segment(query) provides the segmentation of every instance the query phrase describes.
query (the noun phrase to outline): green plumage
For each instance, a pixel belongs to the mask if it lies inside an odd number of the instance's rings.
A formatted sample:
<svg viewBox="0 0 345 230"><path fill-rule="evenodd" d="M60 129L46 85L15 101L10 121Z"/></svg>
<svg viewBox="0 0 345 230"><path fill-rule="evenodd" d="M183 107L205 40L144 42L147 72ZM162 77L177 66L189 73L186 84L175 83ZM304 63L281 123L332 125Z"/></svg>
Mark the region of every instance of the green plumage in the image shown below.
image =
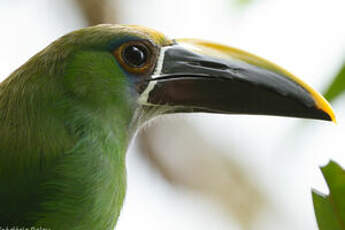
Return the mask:
<svg viewBox="0 0 345 230"><path fill-rule="evenodd" d="M128 37L149 39L148 35L123 26L104 25L92 27L71 33L61 38L36 55L7 78L0 86L0 226L48 227L52 229L113 229L119 215L125 193L126 182L125 155L126 149L135 128L131 122L137 106L135 102L136 96L132 89L131 81L119 65L111 52L115 44Z"/></svg>

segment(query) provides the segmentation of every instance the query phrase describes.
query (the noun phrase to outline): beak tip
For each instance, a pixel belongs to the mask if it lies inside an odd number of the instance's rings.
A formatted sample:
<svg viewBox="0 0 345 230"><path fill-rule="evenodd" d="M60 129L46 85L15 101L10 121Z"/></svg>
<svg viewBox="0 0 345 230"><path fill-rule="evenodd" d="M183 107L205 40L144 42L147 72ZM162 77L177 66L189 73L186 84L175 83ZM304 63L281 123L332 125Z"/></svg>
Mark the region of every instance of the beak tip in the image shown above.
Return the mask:
<svg viewBox="0 0 345 230"><path fill-rule="evenodd" d="M335 124L337 124L337 120L334 114L330 114L332 115L329 115L331 119L329 120L331 121Z"/></svg>
<svg viewBox="0 0 345 230"><path fill-rule="evenodd" d="M327 115L328 119L326 120L333 122L335 124L337 123L335 113L332 107L328 102L323 96L319 94L315 97L314 98L316 103L317 108L322 111L323 111L324 114ZM315 96L315 94L313 95Z"/></svg>
<svg viewBox="0 0 345 230"><path fill-rule="evenodd" d="M324 114L328 117L324 120L328 121L333 122L331 123L337 124L337 121L335 116L332 110L332 113L329 113L325 111L324 112L323 110Z"/></svg>
<svg viewBox="0 0 345 230"><path fill-rule="evenodd" d="M330 116L330 121L331 121L335 124L337 124L337 122L334 112L333 114L333 110L331 114L327 114Z"/></svg>

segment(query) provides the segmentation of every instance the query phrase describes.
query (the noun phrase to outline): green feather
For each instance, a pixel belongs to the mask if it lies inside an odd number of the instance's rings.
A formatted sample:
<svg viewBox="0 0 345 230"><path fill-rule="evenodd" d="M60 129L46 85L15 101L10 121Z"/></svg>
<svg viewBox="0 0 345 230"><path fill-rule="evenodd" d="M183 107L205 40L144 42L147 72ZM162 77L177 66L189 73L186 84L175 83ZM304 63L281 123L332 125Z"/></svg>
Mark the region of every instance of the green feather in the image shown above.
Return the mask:
<svg viewBox="0 0 345 230"><path fill-rule="evenodd" d="M73 32L61 38L36 55L7 78L0 86L0 226L47 227L53 229L113 229L119 216L125 194L126 182L125 157L126 149L136 127L133 118L138 105L135 103L136 97L131 90L132 85L126 73L119 66L109 49L111 45L127 37L148 37L148 33L139 33L125 26L102 25Z"/></svg>

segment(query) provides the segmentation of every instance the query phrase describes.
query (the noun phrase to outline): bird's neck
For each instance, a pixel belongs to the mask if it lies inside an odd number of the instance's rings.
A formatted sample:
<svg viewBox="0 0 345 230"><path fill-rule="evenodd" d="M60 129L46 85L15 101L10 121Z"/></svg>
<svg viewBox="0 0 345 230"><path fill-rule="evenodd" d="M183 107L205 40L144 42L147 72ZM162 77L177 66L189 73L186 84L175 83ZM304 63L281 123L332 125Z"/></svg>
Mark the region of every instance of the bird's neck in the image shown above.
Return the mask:
<svg viewBox="0 0 345 230"><path fill-rule="evenodd" d="M121 210L126 188L126 180L125 155L130 137L128 133L129 123L128 116L115 109L110 109L100 113L92 114L84 113L87 115L82 118L77 118L83 120L74 127L79 136L77 143L71 150L71 155L65 158L63 166L65 169L61 176L62 183L68 183L71 188L76 188L73 194L78 193L79 201L78 209L74 213L83 213L83 219L88 220L85 227L92 229L96 229L101 226L105 229L113 229ZM76 202L74 198L69 201L62 197L61 200L67 204Z"/></svg>
<svg viewBox="0 0 345 230"><path fill-rule="evenodd" d="M76 141L72 148L67 152L60 164L63 170L58 170L55 181L64 186L65 190L61 191L50 201L52 206L59 206L64 208L57 211L67 214L62 218L69 224L63 227L69 228L74 225L81 227L80 221L74 222L76 217L78 217L84 220L85 229L113 229L121 210L126 188L126 182L125 155L130 138L131 109L115 105L95 110L87 108L89 107L82 104L72 102L66 108L65 123ZM65 212L65 206L73 208L73 215L72 219L70 212ZM47 222L51 222L55 215L48 216Z"/></svg>
<svg viewBox="0 0 345 230"><path fill-rule="evenodd" d="M128 132L130 123L130 114L125 113L122 109L110 108L97 111L91 111L76 104L71 104L67 111L67 115L64 119L67 121L67 126L76 141L74 145L69 149L61 159L52 175L56 184L60 185L58 193L54 193L48 203L47 207L61 207L61 210L42 210L46 213L51 213L40 223L51 223L56 217L56 212L60 214L59 220L67 224L62 227L66 229L77 226L81 229L113 229L121 210L125 194L126 186L126 178L125 155L130 137ZM53 178L48 178L49 182ZM79 222L82 218L83 222ZM70 108L72 112L68 111Z"/></svg>
<svg viewBox="0 0 345 230"><path fill-rule="evenodd" d="M72 98L66 97L65 93L54 87L49 88L44 92L33 89L27 91L31 94L25 95L25 89L22 95L12 89L7 91L7 87L3 85L3 92L1 99L0 107L4 109L0 123L0 132L4 138L0 142L1 151L11 152L11 155L2 153L0 165L0 178L12 178L17 182L23 179L23 183L11 184L11 181L2 180L8 190L2 191L6 197L10 194L16 202L7 204L9 211L13 205L13 218L18 218L19 223L26 223L49 227L53 229L72 229L77 226L81 229L113 229L119 215L125 194L126 184L125 155L131 136L129 132L132 115L132 109L119 105L107 106L103 108L95 109ZM23 204L22 216L14 216L19 203ZM27 216L35 216L34 222L27 222ZM12 167L17 163L18 167ZM10 219L12 214L8 214Z"/></svg>

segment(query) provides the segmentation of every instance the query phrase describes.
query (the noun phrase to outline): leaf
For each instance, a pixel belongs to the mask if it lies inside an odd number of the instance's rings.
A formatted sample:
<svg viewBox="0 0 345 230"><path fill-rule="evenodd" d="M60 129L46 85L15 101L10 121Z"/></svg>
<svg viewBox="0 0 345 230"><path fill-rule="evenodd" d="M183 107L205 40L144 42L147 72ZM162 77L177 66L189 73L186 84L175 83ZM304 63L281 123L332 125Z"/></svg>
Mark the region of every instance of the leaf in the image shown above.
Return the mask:
<svg viewBox="0 0 345 230"><path fill-rule="evenodd" d="M331 84L329 86L324 95L327 100L332 101L344 92L345 92L345 63L344 63L337 75L335 77Z"/></svg>
<svg viewBox="0 0 345 230"><path fill-rule="evenodd" d="M326 166L321 168L321 170L329 188L331 194L326 195L316 191L312 192L315 213L318 225L320 230L345 230L345 172L335 161L330 161Z"/></svg>

